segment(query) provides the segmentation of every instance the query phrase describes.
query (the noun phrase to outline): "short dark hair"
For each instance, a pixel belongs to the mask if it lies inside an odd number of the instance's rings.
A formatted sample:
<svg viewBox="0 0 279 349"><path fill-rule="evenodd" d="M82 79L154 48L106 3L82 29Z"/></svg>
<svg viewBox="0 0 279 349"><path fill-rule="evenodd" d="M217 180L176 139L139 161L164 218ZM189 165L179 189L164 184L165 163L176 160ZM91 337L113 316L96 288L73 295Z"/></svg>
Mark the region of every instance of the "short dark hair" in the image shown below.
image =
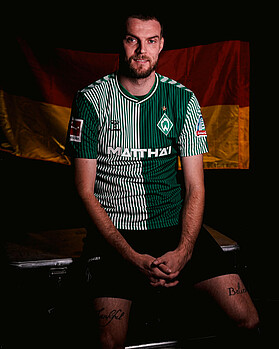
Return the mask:
<svg viewBox="0 0 279 349"><path fill-rule="evenodd" d="M160 36L163 37L163 24L161 19L156 14L149 12L138 12L140 13L135 12L126 15L124 20L123 22L123 26L122 35L123 37L126 33L126 24L128 19L130 18L134 18L139 19L144 21L155 20L160 23L161 29Z"/></svg>

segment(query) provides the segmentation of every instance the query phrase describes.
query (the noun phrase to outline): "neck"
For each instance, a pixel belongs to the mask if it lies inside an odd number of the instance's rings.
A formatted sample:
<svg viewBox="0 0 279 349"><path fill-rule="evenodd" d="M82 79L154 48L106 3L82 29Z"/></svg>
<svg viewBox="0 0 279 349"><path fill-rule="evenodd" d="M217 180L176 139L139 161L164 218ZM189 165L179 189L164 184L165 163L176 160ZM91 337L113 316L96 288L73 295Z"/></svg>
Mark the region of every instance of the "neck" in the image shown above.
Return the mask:
<svg viewBox="0 0 279 349"><path fill-rule="evenodd" d="M119 80L123 87L130 93L135 96L142 96L148 94L154 84L155 80L155 71L154 71L146 78L140 78L142 79L135 78L131 78L124 75L119 75Z"/></svg>

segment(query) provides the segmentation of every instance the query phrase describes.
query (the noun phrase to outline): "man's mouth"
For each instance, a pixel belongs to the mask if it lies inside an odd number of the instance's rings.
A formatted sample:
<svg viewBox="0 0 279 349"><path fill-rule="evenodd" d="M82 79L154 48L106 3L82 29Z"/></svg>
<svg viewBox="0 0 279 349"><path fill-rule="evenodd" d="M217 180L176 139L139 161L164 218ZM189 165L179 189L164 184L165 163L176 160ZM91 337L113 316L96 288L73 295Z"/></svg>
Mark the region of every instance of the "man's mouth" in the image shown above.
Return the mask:
<svg viewBox="0 0 279 349"><path fill-rule="evenodd" d="M147 62L147 60L139 59L135 59L135 61L140 62Z"/></svg>
<svg viewBox="0 0 279 349"><path fill-rule="evenodd" d="M134 57L133 60L138 63L143 64L149 62L149 59L145 58L138 58Z"/></svg>

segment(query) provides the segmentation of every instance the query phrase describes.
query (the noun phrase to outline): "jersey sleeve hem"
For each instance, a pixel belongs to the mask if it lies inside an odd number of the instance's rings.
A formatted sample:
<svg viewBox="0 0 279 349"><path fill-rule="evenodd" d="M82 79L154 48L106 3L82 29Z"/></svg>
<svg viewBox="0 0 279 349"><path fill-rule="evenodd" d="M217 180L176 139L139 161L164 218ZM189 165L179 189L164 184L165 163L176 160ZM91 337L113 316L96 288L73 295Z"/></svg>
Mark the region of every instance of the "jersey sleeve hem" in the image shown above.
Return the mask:
<svg viewBox="0 0 279 349"><path fill-rule="evenodd" d="M182 157L193 156L202 154L208 152L207 136L203 119L200 107L198 101L193 92L192 91L192 95L187 106L187 111L185 116L184 125L178 140L178 145L181 158Z"/></svg>
<svg viewBox="0 0 279 349"><path fill-rule="evenodd" d="M79 91L73 103L71 114L71 119L69 125L66 150L68 155L72 158L97 159L98 147L98 130L99 122L97 114L92 104L88 100L83 93Z"/></svg>

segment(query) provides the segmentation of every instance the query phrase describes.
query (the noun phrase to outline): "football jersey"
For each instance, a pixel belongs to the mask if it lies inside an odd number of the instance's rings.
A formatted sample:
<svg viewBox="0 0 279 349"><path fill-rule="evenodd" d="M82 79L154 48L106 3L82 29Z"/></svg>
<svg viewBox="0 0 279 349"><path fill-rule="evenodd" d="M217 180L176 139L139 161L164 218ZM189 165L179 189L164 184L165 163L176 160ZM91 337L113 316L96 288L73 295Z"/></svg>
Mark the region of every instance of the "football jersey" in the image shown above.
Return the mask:
<svg viewBox="0 0 279 349"><path fill-rule="evenodd" d="M201 154L208 151L205 127L199 104L193 92L181 84L171 79L156 73L154 85L147 95L140 97L133 96L120 84L116 72L104 77L78 92L73 103L68 139L71 156L78 158L97 159L97 168L94 192L96 197L105 210L117 229L136 230L143 230L154 229L172 226L178 224L183 201L181 186L177 179L178 156L184 157Z"/></svg>

